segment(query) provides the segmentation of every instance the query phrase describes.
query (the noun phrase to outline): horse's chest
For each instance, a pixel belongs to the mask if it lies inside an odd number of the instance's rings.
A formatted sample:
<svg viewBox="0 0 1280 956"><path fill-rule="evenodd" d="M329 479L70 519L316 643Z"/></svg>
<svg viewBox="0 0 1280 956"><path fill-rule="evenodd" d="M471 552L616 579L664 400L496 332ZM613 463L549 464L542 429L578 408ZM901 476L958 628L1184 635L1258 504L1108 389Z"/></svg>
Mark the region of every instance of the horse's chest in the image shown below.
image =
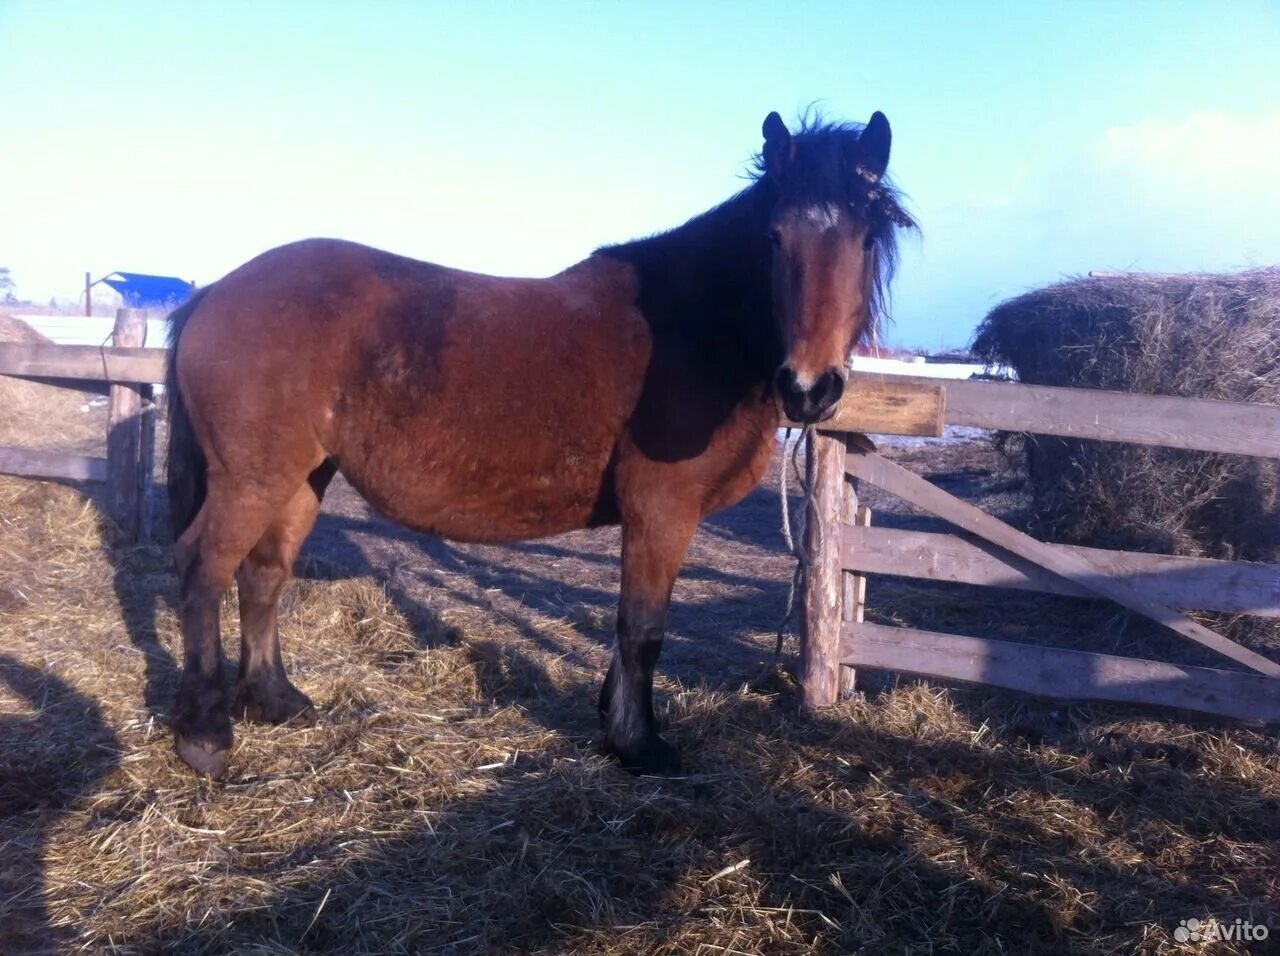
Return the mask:
<svg viewBox="0 0 1280 956"><path fill-rule="evenodd" d="M716 480L710 484L703 505L703 513L707 514L739 502L758 486L766 473L776 445L776 412L769 406L745 409L735 420L722 438Z"/></svg>

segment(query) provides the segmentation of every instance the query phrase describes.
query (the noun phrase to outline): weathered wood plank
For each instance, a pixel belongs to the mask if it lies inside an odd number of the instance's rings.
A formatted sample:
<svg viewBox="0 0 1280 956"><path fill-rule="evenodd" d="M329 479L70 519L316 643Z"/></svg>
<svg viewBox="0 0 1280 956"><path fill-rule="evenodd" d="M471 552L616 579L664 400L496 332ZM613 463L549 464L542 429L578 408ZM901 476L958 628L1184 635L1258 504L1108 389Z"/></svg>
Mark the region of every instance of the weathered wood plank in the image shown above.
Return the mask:
<svg viewBox="0 0 1280 956"><path fill-rule="evenodd" d="M1253 669L1273 677L1280 677L1280 664L1236 643L1184 616L1172 608L1151 599L1122 580L1099 574L1089 562L1075 553L1056 549L1027 535L951 495L920 477L859 444L867 440L851 435L846 465L851 473L943 518L957 526L1060 576L1070 579L1098 594L1146 616L1180 634Z"/></svg>
<svg viewBox="0 0 1280 956"><path fill-rule="evenodd" d="M800 635L803 707L810 710L832 705L838 700L840 672L841 602L842 578L840 540L846 442L843 434L826 434L815 430L810 432L806 449L806 484L808 488L802 544L805 566Z"/></svg>
<svg viewBox="0 0 1280 956"><path fill-rule="evenodd" d="M1060 700L1107 700L1173 707L1245 720L1280 723L1280 680L1273 677L987 639L862 623L845 625L842 652L845 663L951 680L996 686Z"/></svg>
<svg viewBox="0 0 1280 956"><path fill-rule="evenodd" d="M115 521L128 541L139 541L143 523L141 514L145 484L140 473L143 455L143 435L142 396L137 386L125 384L112 384L108 399L107 470L107 490L108 512ZM135 348L144 345L146 333L146 312L138 309L119 309L117 315L114 332L114 341L118 347Z"/></svg>
<svg viewBox="0 0 1280 956"><path fill-rule="evenodd" d="M31 478L82 481L105 481L107 477L107 459L59 452L13 447L0 447L0 474Z"/></svg>
<svg viewBox="0 0 1280 956"><path fill-rule="evenodd" d="M138 491L138 536L141 541L151 541L153 526L153 517L151 503L151 492L155 470L155 442L157 411L154 389L151 385L142 385L139 392L142 403L141 415L139 460L137 469Z"/></svg>
<svg viewBox="0 0 1280 956"><path fill-rule="evenodd" d="M109 394L109 382L84 379L49 378L23 375L25 376L6 376L20 379L27 382L76 391L89 395L95 395L105 397Z"/></svg>
<svg viewBox="0 0 1280 956"><path fill-rule="evenodd" d="M163 382L166 368L166 350L137 347L106 347L61 345L42 343L0 343L0 374L23 378L53 380L84 380L102 382L148 384Z"/></svg>
<svg viewBox="0 0 1280 956"><path fill-rule="evenodd" d="M973 380L946 381L945 423L1017 432L1025 432L1266 457L1280 457L1280 407L1275 406L1116 392L1096 389L1066 388ZM937 380L920 377L854 372L850 384L872 381L899 384L926 384Z"/></svg>
<svg viewBox="0 0 1280 956"><path fill-rule="evenodd" d="M861 571L845 570L842 576L842 595L841 620L846 624L864 621L867 586L867 575ZM850 527L866 528L871 522L871 512L869 507L859 504L855 478L846 475L842 519L846 530ZM840 670L840 692L842 697L851 696L856 690L856 669L850 666L842 666ZM845 568L849 568L847 538L842 536L842 563Z"/></svg>
<svg viewBox="0 0 1280 956"><path fill-rule="evenodd" d="M1090 589L1045 570L990 543L948 534L846 525L843 531L843 560L846 570L1035 591L1079 597L1097 597ZM1280 565L1139 553L1050 544L1051 548L1073 552L1089 563L1099 574L1122 579L1149 598L1174 607L1280 618Z"/></svg>
<svg viewBox="0 0 1280 956"><path fill-rule="evenodd" d="M946 397L943 383L923 381L910 383L893 380L875 380L853 377L834 415L819 425L822 430L933 437L943 435Z"/></svg>

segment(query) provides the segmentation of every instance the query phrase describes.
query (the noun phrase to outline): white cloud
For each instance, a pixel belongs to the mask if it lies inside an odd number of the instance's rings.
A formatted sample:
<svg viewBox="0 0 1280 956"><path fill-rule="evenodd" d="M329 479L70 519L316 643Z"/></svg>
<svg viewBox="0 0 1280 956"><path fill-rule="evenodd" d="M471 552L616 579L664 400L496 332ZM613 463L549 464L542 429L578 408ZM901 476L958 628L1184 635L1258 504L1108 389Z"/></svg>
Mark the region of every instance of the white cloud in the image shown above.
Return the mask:
<svg viewBox="0 0 1280 956"><path fill-rule="evenodd" d="M1058 155L1050 166L1027 169L1009 196L959 195L924 217L925 241L921 250L908 249L897 301L898 341L914 342L925 338L920 331L946 325L946 341L962 341L991 306L1004 299L1074 274L1107 269L1166 272L1223 271L1280 263L1280 112L1251 119L1214 111L1112 127Z"/></svg>
<svg viewBox="0 0 1280 956"><path fill-rule="evenodd" d="M1130 178L1150 195L1174 203L1228 198L1250 200L1261 197L1280 202L1280 111L1251 120L1220 112L1199 112L1175 121L1149 119L1135 124L1111 127L1104 133L1094 153L1102 173Z"/></svg>

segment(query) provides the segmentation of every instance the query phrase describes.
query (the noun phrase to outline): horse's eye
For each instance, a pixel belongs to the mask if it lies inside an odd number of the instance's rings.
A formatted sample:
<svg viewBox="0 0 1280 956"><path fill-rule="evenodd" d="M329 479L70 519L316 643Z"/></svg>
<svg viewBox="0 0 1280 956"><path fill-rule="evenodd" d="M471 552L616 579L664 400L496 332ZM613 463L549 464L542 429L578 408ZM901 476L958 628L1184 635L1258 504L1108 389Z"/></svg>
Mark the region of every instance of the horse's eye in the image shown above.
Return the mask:
<svg viewBox="0 0 1280 956"><path fill-rule="evenodd" d="M767 234L769 239L773 246L780 247L782 243L781 231L776 228L771 228Z"/></svg>

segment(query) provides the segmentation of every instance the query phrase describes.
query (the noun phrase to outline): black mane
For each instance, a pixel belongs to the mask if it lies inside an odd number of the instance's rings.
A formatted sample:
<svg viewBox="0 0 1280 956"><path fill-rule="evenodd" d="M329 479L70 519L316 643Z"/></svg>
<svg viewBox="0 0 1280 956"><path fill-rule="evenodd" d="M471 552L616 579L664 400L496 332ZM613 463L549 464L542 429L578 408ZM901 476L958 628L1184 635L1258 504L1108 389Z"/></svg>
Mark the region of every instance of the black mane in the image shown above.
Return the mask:
<svg viewBox="0 0 1280 956"><path fill-rule="evenodd" d="M640 273L644 298L657 309L645 313L686 327L693 324L707 341L714 337L731 348L755 351L765 365L779 361L772 322L768 267L772 253L766 233L768 219L779 205L836 205L866 224L874 258L869 321L864 335L874 336L883 320L889 283L897 265L897 230L918 228L889 179L859 174L858 157L863 124L826 121L818 113L805 113L793 138L796 151L781 185L766 173L762 153L753 156L748 174L752 185L719 205L673 229L633 241L599 248L597 253L631 261Z"/></svg>
<svg viewBox="0 0 1280 956"><path fill-rule="evenodd" d="M868 178L856 172L859 150L858 145L864 126L860 123L828 121L817 111L807 111L800 119L800 128L792 133L796 153L788 165L785 185L778 202L786 205L835 205L848 210L859 220L866 223L875 254L875 273L872 285L871 320L866 334L875 334L885 315L889 285L898 263L897 232L898 228L916 230L918 225L903 204L901 195L888 177ZM762 151L752 157L751 177L758 186L769 181Z"/></svg>

